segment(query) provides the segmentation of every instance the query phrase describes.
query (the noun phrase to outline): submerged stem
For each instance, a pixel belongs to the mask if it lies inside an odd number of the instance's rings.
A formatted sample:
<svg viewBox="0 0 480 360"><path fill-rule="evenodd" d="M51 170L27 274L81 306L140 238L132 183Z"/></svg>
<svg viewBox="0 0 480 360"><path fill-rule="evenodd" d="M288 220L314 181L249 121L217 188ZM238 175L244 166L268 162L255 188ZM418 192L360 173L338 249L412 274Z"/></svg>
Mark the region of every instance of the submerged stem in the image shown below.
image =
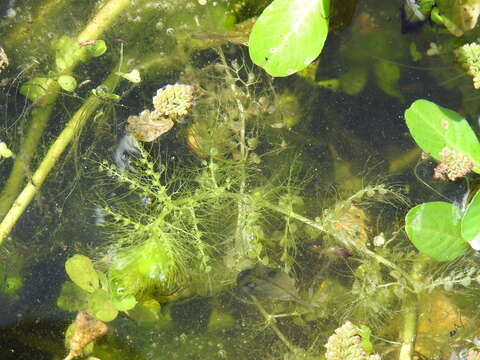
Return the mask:
<svg viewBox="0 0 480 360"><path fill-rule="evenodd" d="M52 81L49 86L45 89L46 95L41 98L40 102L32 112L32 118L19 152L5 185L0 196L0 219L9 211L18 206L14 202L26 177L30 163L37 148L48 121L52 113L61 88L56 81ZM76 38L77 43L87 40L98 39L118 16L131 4L130 0L109 0L104 6L100 8L95 16L87 25L81 33ZM83 54L81 52L76 55L72 55L71 61L71 65L61 73L63 74L70 74L79 63ZM0 245L4 236L4 233L0 233ZM26 186L32 186L33 178Z"/></svg>
<svg viewBox="0 0 480 360"><path fill-rule="evenodd" d="M9 234L19 218L39 190L49 173L73 138L84 125L91 115L103 101L98 97L91 95L69 121L64 129L51 146L37 169L22 191L15 200L0 224L0 246ZM118 78L113 72L103 84L109 88L113 88Z"/></svg>
<svg viewBox="0 0 480 360"><path fill-rule="evenodd" d="M275 318L268 314L256 297L252 295L250 295L251 298L253 302L259 311L265 319L269 325L275 333L285 345L292 353L296 353L298 350L285 336L280 330L275 323Z"/></svg>
<svg viewBox="0 0 480 360"><path fill-rule="evenodd" d="M411 278L409 274L408 274L395 264L378 254L372 251L353 240L348 242L345 238L339 238L335 233L331 233L326 227L319 223L294 212L290 210L285 210L279 206L268 203L265 203L264 206L270 209L283 214L288 217L295 219L315 229L328 234L332 236L339 241L345 246L354 248L360 252L364 253L364 254L373 258L380 263L398 272L405 280L412 285L414 285Z"/></svg>

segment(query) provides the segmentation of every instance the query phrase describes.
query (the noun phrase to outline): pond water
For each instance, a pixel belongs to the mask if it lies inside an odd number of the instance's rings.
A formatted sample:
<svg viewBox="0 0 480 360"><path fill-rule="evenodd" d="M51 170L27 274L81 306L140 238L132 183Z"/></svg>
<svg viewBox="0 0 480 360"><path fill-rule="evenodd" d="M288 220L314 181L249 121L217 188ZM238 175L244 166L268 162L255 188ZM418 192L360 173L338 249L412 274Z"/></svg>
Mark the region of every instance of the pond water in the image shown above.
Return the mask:
<svg viewBox="0 0 480 360"><path fill-rule="evenodd" d="M418 252L405 233L405 215L411 207L426 201L445 201L459 206L479 184L474 175L451 182L434 179L435 160L424 159L407 128L403 112L417 99L426 99L464 115L476 132L479 100L471 78L455 61L454 50L479 38L478 29L466 30L473 17L462 18L463 36L431 21L402 23L401 1L333 1L330 31L320 57L303 71L285 78L273 78L250 60L246 42L254 19L271 2L266 0L125 0L109 1L11 0L0 3L0 44L9 60L0 57L0 139L14 154L0 153L0 250L0 359L232 359L479 359L478 299L480 273L477 254L466 249L459 258L441 263ZM457 14L447 6L444 15ZM439 239L451 236L438 232Z"/></svg>

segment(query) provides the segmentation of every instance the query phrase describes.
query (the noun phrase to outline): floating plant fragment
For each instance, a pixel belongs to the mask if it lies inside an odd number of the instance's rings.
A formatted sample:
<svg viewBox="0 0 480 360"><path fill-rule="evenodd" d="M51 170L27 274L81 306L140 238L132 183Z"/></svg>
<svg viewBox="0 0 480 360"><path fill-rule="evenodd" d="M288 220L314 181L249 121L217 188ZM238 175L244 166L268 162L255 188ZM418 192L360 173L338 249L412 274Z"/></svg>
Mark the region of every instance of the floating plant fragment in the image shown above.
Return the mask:
<svg viewBox="0 0 480 360"><path fill-rule="evenodd" d="M116 74L122 77L131 82L136 84L141 82L141 78L140 73L138 69L134 69L128 73L118 72Z"/></svg>
<svg viewBox="0 0 480 360"><path fill-rule="evenodd" d="M132 134L134 138L140 141L147 142L151 142L155 140L168 131L174 126L174 122L169 118L156 118L150 110L144 110L137 116L130 116L127 120L127 133Z"/></svg>
<svg viewBox="0 0 480 360"><path fill-rule="evenodd" d="M73 333L68 343L69 353L64 360L70 360L75 358L81 356L86 346L102 336L107 332L108 328L106 324L94 318L86 312L82 311L77 314L73 327Z"/></svg>
<svg viewBox="0 0 480 360"><path fill-rule="evenodd" d="M325 356L326 360L381 360L381 357L377 354L369 355L364 347L362 339L369 339L361 335L365 334L365 330L360 329L349 321L348 321L343 325L336 329L334 334L329 337L326 345L325 346L327 350Z"/></svg>
<svg viewBox="0 0 480 360"><path fill-rule="evenodd" d="M3 48L0 45L0 72L4 70L9 64L9 61L7 56Z"/></svg>
<svg viewBox="0 0 480 360"><path fill-rule="evenodd" d="M473 163L471 159L466 155L458 151L453 150L447 147L446 147L439 153L440 157L440 162L434 170L434 178L437 179L446 180L447 179L453 181L466 175L471 171L473 167Z"/></svg>
<svg viewBox="0 0 480 360"><path fill-rule="evenodd" d="M455 50L456 59L459 64L467 73L467 74L473 78L473 84L475 89L480 89L480 45L474 42L469 44L466 44Z"/></svg>
<svg viewBox="0 0 480 360"><path fill-rule="evenodd" d="M0 141L0 159L4 158L8 158L13 156L13 152L9 149L6 143L2 141Z"/></svg>
<svg viewBox="0 0 480 360"><path fill-rule="evenodd" d="M174 85L168 85L158 90L153 99L154 111L144 110L138 115L133 115L128 118L126 131L136 139L145 142L152 142L171 129L175 122L181 121L182 117L186 116L188 112L193 104L194 87L189 85L176 84Z"/></svg>

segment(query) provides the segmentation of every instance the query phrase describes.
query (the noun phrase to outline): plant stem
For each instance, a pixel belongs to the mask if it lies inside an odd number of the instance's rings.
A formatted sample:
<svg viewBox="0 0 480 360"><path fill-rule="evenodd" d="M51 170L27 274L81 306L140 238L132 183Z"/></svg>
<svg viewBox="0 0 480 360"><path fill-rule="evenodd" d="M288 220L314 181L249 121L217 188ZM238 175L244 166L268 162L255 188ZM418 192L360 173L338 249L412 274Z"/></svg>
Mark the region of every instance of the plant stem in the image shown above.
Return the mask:
<svg viewBox="0 0 480 360"><path fill-rule="evenodd" d="M404 315L403 318L403 325L401 330L400 339L402 344L400 349L399 360L412 360L415 347L416 333L417 328L418 306L418 301L417 294L408 293L403 301L401 310Z"/></svg>
<svg viewBox="0 0 480 360"><path fill-rule="evenodd" d="M32 112L32 118L24 139L6 183L0 196L0 217L1 219L13 204L13 202L19 192L29 168L29 165L37 148L41 137L46 127L48 121L53 111L55 103L59 94L60 87L57 82L51 82L51 85L46 88L46 95L43 96ZM85 28L77 37L77 42L99 38L116 18L131 4L130 0L109 0L97 13L93 19L89 22ZM78 54L75 58L73 54L72 65L63 72L63 74L70 74L79 63L82 55Z"/></svg>
<svg viewBox="0 0 480 360"><path fill-rule="evenodd" d="M250 295L251 298L253 302L259 311L265 319L274 332L292 353L296 353L298 350L285 336L280 330L275 323L275 318L266 312L266 311L256 297L252 295Z"/></svg>
<svg viewBox="0 0 480 360"><path fill-rule="evenodd" d="M342 238L338 237L335 233L330 232L326 227L319 223L294 212L290 210L286 210L276 205L269 203L265 203L264 206L270 209L283 214L288 217L295 219L315 229L328 234L332 236L336 239L340 241L344 246L354 248L359 251L373 258L380 263L398 272L409 283L413 285L411 277L404 271L398 266L387 259L372 251L367 248L354 240L348 241L343 237Z"/></svg>
<svg viewBox="0 0 480 360"><path fill-rule="evenodd" d="M235 99L239 113L240 125L240 129L239 133L240 137L239 141L240 149L240 178L238 195L240 195L237 205L237 222L235 234L235 249L245 254L248 250L243 242L244 234L243 235L246 213L246 203L247 199L243 197L246 187L246 165L248 154L246 143L246 119L244 107L241 100L245 94L239 94L240 91L236 85L236 77L234 77L227 63L221 48L218 52L222 63L224 66L230 87Z"/></svg>
<svg viewBox="0 0 480 360"><path fill-rule="evenodd" d="M421 284L422 282L422 274L425 268L432 260L425 255L420 254L413 266L410 276L414 284L414 288L416 291L407 294L402 304L402 313L405 314L403 318L403 324L400 336L401 346L399 356L399 360L412 360L415 348L415 342L416 338L419 300L420 293L422 288L417 285L416 287L414 283Z"/></svg>
<svg viewBox="0 0 480 360"><path fill-rule="evenodd" d="M102 104L102 100L92 95L84 103L67 124L62 132L51 146L37 169L22 191L15 200L0 224L0 246L11 231L18 219L42 185L50 171L57 162L68 145L100 104ZM110 89L114 88L115 84L118 80L118 76L112 73L103 84L105 86Z"/></svg>

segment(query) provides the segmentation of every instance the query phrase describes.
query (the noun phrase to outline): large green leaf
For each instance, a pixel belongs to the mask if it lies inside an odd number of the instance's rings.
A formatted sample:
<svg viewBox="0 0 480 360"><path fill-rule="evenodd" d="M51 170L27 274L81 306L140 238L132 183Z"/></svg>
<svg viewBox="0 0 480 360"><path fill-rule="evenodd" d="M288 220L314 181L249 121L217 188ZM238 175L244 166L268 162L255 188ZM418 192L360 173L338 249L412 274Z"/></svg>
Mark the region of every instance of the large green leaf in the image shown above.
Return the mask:
<svg viewBox="0 0 480 360"><path fill-rule="evenodd" d="M476 250L480 250L480 192L477 192L471 201L461 222L461 234L465 241L469 242L472 247Z"/></svg>
<svg viewBox="0 0 480 360"><path fill-rule="evenodd" d="M421 99L415 101L405 112L405 118L411 134L419 146L427 153L437 160L441 160L439 152L446 147L456 151L460 151L469 157L474 163L473 171L480 173L480 144L474 132L464 117L454 111L447 109L427 100Z"/></svg>
<svg viewBox="0 0 480 360"><path fill-rule="evenodd" d="M460 228L461 213L459 209L452 204L444 202L431 202L421 204L413 208L407 213L405 221L405 227L408 237L418 250L439 261L450 261L464 254L469 248L468 243L462 238Z"/></svg>
<svg viewBox="0 0 480 360"><path fill-rule="evenodd" d="M98 275L94 268L91 260L87 257L83 255L77 254L67 260L65 264L65 268L68 275L73 282L78 286L87 292L92 293L99 288L99 280Z"/></svg>
<svg viewBox="0 0 480 360"><path fill-rule="evenodd" d="M264 11L257 20L253 27L249 40L249 50L250 56L254 63L264 68L270 75L278 77L288 76L308 66L321 52L328 33L328 21L330 0L274 0Z"/></svg>

